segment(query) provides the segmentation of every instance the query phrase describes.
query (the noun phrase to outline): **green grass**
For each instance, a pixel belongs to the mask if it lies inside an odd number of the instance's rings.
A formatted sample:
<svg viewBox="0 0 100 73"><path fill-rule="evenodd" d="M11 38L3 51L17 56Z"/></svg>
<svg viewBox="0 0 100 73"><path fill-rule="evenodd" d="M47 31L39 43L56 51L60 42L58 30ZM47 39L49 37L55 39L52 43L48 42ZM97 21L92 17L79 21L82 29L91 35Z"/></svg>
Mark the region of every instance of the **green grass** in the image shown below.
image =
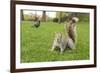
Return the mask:
<svg viewBox="0 0 100 73"><path fill-rule="evenodd" d="M56 32L64 32L64 26L63 24L59 24L52 22L41 22L41 26L38 28L32 27L32 24L34 24L30 21L22 21L21 24L21 62L39 62L54 61L61 61L76 60L85 60L89 59L89 23L87 22L79 22L77 26L77 42L76 49L74 50L65 50L63 54L60 54L59 51L50 51L50 50L52 46L53 41L55 33Z"/></svg>

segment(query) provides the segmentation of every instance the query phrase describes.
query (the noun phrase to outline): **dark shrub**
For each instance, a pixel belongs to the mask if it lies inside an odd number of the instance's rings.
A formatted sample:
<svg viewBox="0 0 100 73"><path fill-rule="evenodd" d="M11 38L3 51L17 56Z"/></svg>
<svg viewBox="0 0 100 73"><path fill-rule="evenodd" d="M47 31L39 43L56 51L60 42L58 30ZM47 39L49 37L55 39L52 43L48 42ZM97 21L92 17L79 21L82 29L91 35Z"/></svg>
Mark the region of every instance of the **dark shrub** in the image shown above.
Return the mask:
<svg viewBox="0 0 100 73"><path fill-rule="evenodd" d="M58 18L53 18L53 22L58 22Z"/></svg>

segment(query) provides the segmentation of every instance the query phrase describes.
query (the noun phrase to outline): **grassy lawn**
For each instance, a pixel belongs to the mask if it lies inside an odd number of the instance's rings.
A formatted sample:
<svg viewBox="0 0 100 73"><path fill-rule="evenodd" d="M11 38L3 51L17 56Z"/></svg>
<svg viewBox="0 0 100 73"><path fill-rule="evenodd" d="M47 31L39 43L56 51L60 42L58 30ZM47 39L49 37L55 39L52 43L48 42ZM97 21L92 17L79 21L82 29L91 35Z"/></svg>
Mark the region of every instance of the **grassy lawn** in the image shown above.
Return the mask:
<svg viewBox="0 0 100 73"><path fill-rule="evenodd" d="M34 24L30 21L22 21L21 24L21 62L39 62L54 61L61 61L76 60L84 60L89 59L89 23L87 22L79 22L77 26L77 42L76 49L74 50L65 50L63 54L60 54L59 51L50 51L50 50L52 46L53 41L55 33L55 32L59 31L57 32L64 32L64 26L63 24L59 24L52 22L41 22L41 26L38 28L32 27L32 24Z"/></svg>

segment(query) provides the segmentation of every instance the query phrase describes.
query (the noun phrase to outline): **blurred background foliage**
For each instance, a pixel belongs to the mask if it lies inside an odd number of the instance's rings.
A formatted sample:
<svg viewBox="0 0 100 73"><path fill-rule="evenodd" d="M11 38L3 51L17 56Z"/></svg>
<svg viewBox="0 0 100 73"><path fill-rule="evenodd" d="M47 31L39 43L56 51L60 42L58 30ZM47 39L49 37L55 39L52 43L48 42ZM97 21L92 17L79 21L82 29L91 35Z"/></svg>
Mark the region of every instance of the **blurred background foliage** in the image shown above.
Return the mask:
<svg viewBox="0 0 100 73"><path fill-rule="evenodd" d="M52 18L47 15L46 12L48 11L41 11L42 13L42 15L38 15L37 13L33 14L32 13L28 14L24 14L23 10L21 10L21 20L26 21L35 21L37 19L43 22L50 21L56 22L60 24L61 23L67 22L67 21L71 20L72 16L73 18L74 16L79 18L79 21L89 21L89 13L85 13L73 12L55 12L55 17ZM37 12L38 12L38 11L37 10Z"/></svg>

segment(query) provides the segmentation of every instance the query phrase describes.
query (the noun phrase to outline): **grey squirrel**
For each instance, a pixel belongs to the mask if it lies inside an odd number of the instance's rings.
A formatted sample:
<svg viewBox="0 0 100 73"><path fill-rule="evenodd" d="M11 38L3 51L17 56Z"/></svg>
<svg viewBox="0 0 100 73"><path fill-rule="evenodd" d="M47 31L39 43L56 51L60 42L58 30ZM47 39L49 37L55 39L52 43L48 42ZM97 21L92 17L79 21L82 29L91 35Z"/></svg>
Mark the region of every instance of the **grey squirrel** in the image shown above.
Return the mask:
<svg viewBox="0 0 100 73"><path fill-rule="evenodd" d="M57 47L60 48L60 52L63 53L64 50L65 50L65 48L75 49L76 40L75 39L76 39L76 23L78 22L79 19L77 17L73 17L69 23L68 29L67 28L65 28L65 35L66 33L69 34L66 36L64 37L61 32L57 32L57 33L55 33L55 37L53 43L51 51L53 51ZM67 25L67 24L66 24ZM66 27L66 26L65 26Z"/></svg>

